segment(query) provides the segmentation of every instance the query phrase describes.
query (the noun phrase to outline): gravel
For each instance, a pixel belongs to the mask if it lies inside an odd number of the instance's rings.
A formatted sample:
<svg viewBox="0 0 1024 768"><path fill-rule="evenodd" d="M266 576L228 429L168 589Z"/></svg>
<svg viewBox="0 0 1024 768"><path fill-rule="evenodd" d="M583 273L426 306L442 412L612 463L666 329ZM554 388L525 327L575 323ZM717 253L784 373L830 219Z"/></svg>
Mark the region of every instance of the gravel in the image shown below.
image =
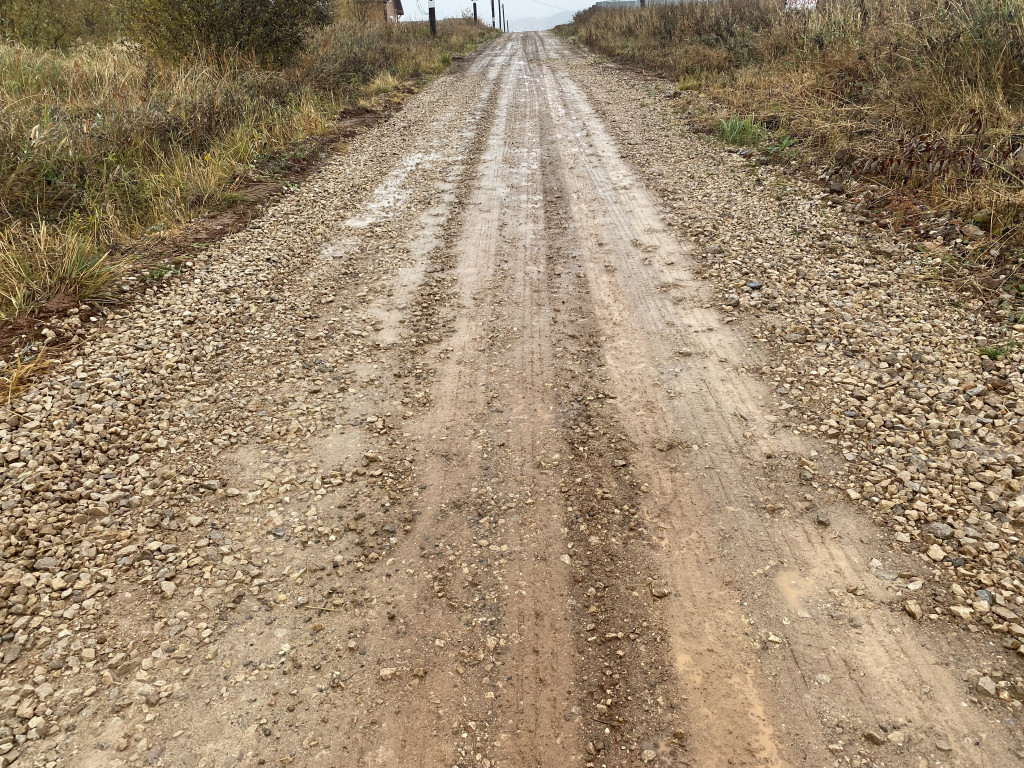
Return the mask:
<svg viewBox="0 0 1024 768"><path fill-rule="evenodd" d="M355 571L385 555L404 528L387 507L409 473L399 458L368 447L374 441L387 448L395 422L431 404L426 393L431 371L413 362L401 380L381 382L375 363L386 350L417 349L438 326L429 305L449 290L446 275L423 275L392 342L370 338L387 325L377 304L416 257L394 243L407 241L408 214L437 203L432 190L457 176L473 135L461 128L483 108L484 95L476 83L411 99L399 114L354 139L298 190L287 194L248 228L195 257L159 285L136 290L132 303L108 311L79 307L46 329L69 345L61 365L0 411L0 768L31 752L36 765L54 765L60 730L84 710L101 718L181 700L194 665L211 659L213 644L243 601L301 606L311 598L304 571ZM163 750L146 740L153 715L137 711L131 743L152 764ZM335 562L299 563L282 552L337 540ZM327 505L343 506L353 484L376 514L358 513L346 525ZM314 434L337 442L330 465L309 451ZM122 724L94 748L122 750L130 745ZM407 179L411 197L392 194Z"/></svg>
<svg viewBox="0 0 1024 768"><path fill-rule="evenodd" d="M810 485L841 491L891 534L893 548L919 557L930 587L915 594L930 618L948 617L970 631L993 631L1007 648L1024 650L1024 570L1019 529L1024 523L1024 326L1002 298L966 294L942 275L950 247L966 235L948 223L923 235L892 232L861 214L873 195L872 186L853 181L821 188L793 170L759 164L687 130L686 103L669 83L604 65L587 81L587 92L619 140L624 153L663 202L666 220L694 246L702 275L718 287L723 315L748 327L764 355L760 373L774 385L785 428L817 437L831 447L831 458L802 476ZM985 589L997 614L975 596Z"/></svg>

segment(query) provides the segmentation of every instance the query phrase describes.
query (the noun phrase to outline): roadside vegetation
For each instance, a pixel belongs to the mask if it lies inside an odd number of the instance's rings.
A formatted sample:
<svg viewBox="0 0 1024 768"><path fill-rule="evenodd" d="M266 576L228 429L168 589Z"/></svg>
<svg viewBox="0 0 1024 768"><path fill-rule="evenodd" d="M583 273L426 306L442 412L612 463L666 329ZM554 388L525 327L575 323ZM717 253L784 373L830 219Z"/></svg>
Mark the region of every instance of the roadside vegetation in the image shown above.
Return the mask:
<svg viewBox="0 0 1024 768"><path fill-rule="evenodd" d="M757 145L787 162L797 155L837 172L874 180L882 191L866 203L885 211L893 222L909 218L925 204L958 218L981 243L968 256L1009 280L1021 265L1016 253L1024 238L1024 4L1017 0L819 0L816 11L786 11L783 0L712 0L616 10L587 10L558 30L600 53L676 80L678 96L685 100L695 123L730 143Z"/></svg>
<svg viewBox="0 0 1024 768"><path fill-rule="evenodd" d="M383 24L383 7L377 4L336 4L331 0L128 0L116 4L99 0L0 0L0 322L73 302L102 302L117 299L121 276L133 269L130 244L145 235L168 231L239 202L239 184L266 176L272 158L306 152L308 138L328 133L339 116L353 109L371 109L390 94L409 90L410 82L439 73L456 56L491 36L489 29L465 20L442 20L435 40L422 23Z"/></svg>

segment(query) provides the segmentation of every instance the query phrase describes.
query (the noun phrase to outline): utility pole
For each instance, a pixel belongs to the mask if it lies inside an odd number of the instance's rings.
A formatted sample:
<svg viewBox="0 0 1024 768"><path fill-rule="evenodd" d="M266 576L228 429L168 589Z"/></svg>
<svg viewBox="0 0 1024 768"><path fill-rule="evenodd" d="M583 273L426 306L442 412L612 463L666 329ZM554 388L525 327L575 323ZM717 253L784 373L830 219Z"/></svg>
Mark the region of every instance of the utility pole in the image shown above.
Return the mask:
<svg viewBox="0 0 1024 768"><path fill-rule="evenodd" d="M491 0L492 20L492 28L496 28L495 11L495 0Z"/></svg>
<svg viewBox="0 0 1024 768"><path fill-rule="evenodd" d="M474 0L473 5L473 13L474 23L478 23L477 6L477 2Z"/></svg>
<svg viewBox="0 0 1024 768"><path fill-rule="evenodd" d="M504 4L499 1L499 28L504 32Z"/></svg>
<svg viewBox="0 0 1024 768"><path fill-rule="evenodd" d="M436 37L437 33L436 22L435 0L428 0L428 12L430 29L432 37Z"/></svg>

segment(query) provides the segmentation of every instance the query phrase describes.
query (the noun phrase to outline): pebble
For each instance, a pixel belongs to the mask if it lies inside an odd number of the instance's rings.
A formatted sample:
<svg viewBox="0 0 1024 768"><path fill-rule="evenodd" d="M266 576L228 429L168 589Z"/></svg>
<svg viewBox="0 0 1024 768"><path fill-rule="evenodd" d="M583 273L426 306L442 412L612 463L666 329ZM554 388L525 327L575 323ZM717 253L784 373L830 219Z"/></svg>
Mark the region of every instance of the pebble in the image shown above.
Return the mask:
<svg viewBox="0 0 1024 768"><path fill-rule="evenodd" d="M657 599L662 599L668 596L670 593L668 589L661 586L656 585L652 583L650 587L650 591L653 597Z"/></svg>
<svg viewBox="0 0 1024 768"><path fill-rule="evenodd" d="M926 526L924 530L938 539L945 540L951 539L955 531L952 527L944 523L934 522Z"/></svg>
<svg viewBox="0 0 1024 768"><path fill-rule="evenodd" d="M979 694L992 698L997 698L997 687L995 682L988 676L983 677L979 678L976 684L976 689Z"/></svg>

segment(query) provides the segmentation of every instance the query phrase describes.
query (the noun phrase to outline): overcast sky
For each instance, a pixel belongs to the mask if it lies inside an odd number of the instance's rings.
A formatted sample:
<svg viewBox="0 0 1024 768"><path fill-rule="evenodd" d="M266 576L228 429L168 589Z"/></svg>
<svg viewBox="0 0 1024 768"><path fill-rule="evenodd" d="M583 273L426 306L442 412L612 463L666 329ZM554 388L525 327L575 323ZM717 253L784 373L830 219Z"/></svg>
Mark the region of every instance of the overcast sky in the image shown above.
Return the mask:
<svg viewBox="0 0 1024 768"><path fill-rule="evenodd" d="M562 16L591 6L595 0L505 0L505 7L513 27L516 28L516 19L543 20L556 15ZM436 0L437 18L458 17L466 10L472 11L472 0ZM427 15L427 0L402 0L406 19L425 19ZM479 16L486 22L490 24L490 0L477 0ZM496 8L500 0L495 0Z"/></svg>

